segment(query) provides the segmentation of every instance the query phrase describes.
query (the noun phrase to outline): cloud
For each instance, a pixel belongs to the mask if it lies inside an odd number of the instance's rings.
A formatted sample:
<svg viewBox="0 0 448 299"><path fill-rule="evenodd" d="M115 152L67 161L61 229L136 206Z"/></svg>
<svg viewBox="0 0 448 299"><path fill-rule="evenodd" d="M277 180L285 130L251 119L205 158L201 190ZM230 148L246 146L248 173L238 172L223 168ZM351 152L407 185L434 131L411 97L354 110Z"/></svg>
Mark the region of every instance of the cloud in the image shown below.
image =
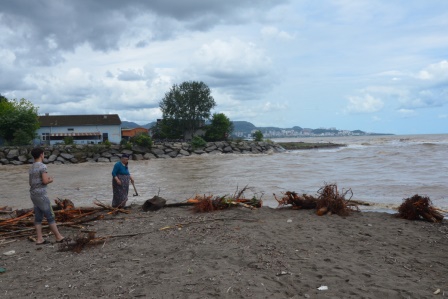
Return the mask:
<svg viewBox="0 0 448 299"><path fill-rule="evenodd" d="M273 26L266 26L262 28L261 31L262 36L263 36L270 39L274 39L286 41L293 40L294 38L294 36L293 36L288 33L284 31L282 31L277 28Z"/></svg>
<svg viewBox="0 0 448 299"><path fill-rule="evenodd" d="M140 70L119 70L120 74L117 77L118 80L123 81L137 81L144 80L144 75L142 71Z"/></svg>
<svg viewBox="0 0 448 299"><path fill-rule="evenodd" d="M362 96L352 96L348 97L349 103L346 108L345 110L349 113L371 113L380 111L384 106L384 105L383 101L377 98L376 98L369 94L365 94Z"/></svg>
<svg viewBox="0 0 448 299"><path fill-rule="evenodd" d="M64 61L61 51L73 51L78 47L86 43L90 45L92 49L105 52L113 50L118 50L129 37L139 38L136 42L137 47L147 46L150 40L164 40L187 30L203 31L222 24L241 23L252 22L262 12L286 1L260 0L255 7L252 0L238 0L220 1L216 0L200 1L177 1L173 0L155 1L138 0L120 1L98 0L56 1L48 0L36 1L4 0L2 4L0 20L1 43L11 45L15 50L17 60L29 63L45 65L53 65ZM23 37L18 40L17 36Z"/></svg>
<svg viewBox="0 0 448 299"><path fill-rule="evenodd" d="M275 81L275 72L273 68L271 59L265 52L265 51L252 42L246 42L235 38L227 41L221 40L216 40L210 43L202 45L200 49L195 54L190 67L190 72L194 73L196 77L203 78L212 88L219 89L223 92L241 100L250 100L255 99L269 88Z"/></svg>

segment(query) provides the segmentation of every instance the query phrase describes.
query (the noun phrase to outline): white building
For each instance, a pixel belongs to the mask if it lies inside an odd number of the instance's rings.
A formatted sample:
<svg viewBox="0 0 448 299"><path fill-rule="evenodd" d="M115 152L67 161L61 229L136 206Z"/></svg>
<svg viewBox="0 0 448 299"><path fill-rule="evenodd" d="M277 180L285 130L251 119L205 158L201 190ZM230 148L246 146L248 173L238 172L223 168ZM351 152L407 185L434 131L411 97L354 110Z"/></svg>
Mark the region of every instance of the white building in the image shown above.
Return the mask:
<svg viewBox="0 0 448 299"><path fill-rule="evenodd" d="M113 143L120 143L122 138L121 133L121 120L117 114L91 115L59 115L51 116L47 114L44 116L39 116L40 127L37 131L37 135L40 140L40 142L52 145L59 143L63 143L66 137L73 137L75 144L95 144L103 142L107 140Z"/></svg>

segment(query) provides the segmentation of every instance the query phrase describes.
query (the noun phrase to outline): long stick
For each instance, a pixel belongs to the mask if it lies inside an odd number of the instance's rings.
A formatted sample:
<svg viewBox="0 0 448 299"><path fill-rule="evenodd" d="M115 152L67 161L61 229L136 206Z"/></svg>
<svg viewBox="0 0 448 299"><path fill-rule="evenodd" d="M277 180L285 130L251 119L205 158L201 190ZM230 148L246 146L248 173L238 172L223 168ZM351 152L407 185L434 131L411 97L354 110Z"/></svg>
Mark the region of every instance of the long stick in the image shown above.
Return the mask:
<svg viewBox="0 0 448 299"><path fill-rule="evenodd" d="M134 196L138 196L138 193L135 186L134 182L132 182L133 187L135 192L136 193L132 195Z"/></svg>

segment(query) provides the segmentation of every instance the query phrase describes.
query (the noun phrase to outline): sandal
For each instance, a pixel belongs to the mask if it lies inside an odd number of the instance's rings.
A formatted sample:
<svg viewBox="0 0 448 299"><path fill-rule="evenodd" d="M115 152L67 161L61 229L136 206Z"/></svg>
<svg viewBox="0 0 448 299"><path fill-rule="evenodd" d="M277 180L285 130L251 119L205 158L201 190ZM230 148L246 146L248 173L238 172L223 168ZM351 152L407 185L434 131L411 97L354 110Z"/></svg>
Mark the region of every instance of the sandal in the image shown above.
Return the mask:
<svg viewBox="0 0 448 299"><path fill-rule="evenodd" d="M36 243L36 245L40 245L49 244L51 243L47 240L44 240L44 241L40 243Z"/></svg>

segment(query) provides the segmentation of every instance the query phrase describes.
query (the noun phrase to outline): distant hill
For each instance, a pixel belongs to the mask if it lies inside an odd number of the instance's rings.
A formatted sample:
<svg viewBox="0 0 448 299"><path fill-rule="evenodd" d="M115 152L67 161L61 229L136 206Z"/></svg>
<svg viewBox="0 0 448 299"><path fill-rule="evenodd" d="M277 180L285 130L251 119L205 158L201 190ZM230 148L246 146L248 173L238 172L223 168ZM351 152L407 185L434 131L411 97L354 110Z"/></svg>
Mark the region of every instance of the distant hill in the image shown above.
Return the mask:
<svg viewBox="0 0 448 299"><path fill-rule="evenodd" d="M121 127L124 128L131 129L139 127L142 127L148 129L152 127L156 122L152 122L144 125L140 125L134 122L122 121Z"/></svg>
<svg viewBox="0 0 448 299"><path fill-rule="evenodd" d="M245 132L249 132L252 130L258 129L252 123L245 121L233 121L234 129L235 133L237 131Z"/></svg>

